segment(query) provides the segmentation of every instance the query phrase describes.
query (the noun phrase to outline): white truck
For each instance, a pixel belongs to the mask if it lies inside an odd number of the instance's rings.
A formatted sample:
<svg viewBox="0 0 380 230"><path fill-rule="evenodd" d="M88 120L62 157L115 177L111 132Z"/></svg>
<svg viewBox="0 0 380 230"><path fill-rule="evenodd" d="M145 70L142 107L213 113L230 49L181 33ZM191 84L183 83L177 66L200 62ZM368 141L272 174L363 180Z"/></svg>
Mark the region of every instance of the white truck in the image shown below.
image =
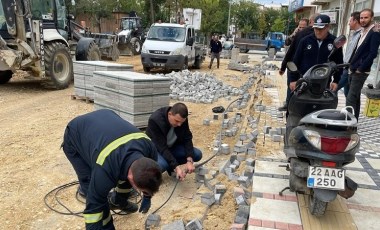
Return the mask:
<svg viewBox="0 0 380 230"><path fill-rule="evenodd" d="M174 23L154 23L150 28L145 41L142 47L141 54L141 60L145 72L149 72L153 68L160 68L168 70L181 70L188 69L190 65L191 67L199 69L205 57L205 50L203 46L195 42L195 25L182 23L178 24ZM193 21L200 23L197 19Z"/></svg>

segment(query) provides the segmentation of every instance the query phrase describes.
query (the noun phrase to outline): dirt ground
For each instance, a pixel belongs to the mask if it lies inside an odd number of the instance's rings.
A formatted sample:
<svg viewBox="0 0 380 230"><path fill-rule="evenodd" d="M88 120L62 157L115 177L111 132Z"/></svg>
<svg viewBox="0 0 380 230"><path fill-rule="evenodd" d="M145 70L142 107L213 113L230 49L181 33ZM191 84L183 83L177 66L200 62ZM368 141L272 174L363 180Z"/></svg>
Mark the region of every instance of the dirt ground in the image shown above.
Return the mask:
<svg viewBox="0 0 380 230"><path fill-rule="evenodd" d="M64 215L51 211L44 203L44 197L48 192L57 187L77 180L76 176L72 167L60 148L65 127L68 122L75 117L93 110L93 104L80 100L74 100L70 98L74 92L72 86L67 89L57 91L44 89L39 82L21 77L15 77L8 84L0 85L0 169L0 217L1 229L84 229L84 219L71 215ZM194 174L190 174L184 181L179 183L171 199L157 212L161 217L161 225L181 219L186 222L196 218L203 220L204 229L229 229L235 216L237 207L230 188L223 198L220 206L213 205L208 211L206 206L200 202L199 194L204 188L197 189ZM202 104L186 103L191 113L189 120L194 137L194 145L200 148L204 154L202 161L213 155L212 146L221 126L220 120L212 120L213 114L211 108L221 105L225 107L231 102L223 99L214 104ZM248 75L238 71L227 70L228 59L221 59L220 69L211 69L217 78L221 79L227 84L237 87L246 82ZM144 224L147 214L135 213L126 216L114 215L114 222L117 229L143 229ZM172 191L176 180L164 173L164 184L160 188L160 192L153 197L150 213L155 210L164 203ZM83 210L84 204L75 199L76 185L62 191L58 194L59 200L75 213ZM142 72L139 55L134 57L122 57L118 62L134 65L134 71ZM229 156L217 156L205 166L218 169L220 163L226 160ZM217 179L231 188L235 187L224 175L219 174ZM211 72L207 67L209 60L207 57L206 62L202 64L201 72ZM210 126L204 126L202 121L209 117L212 121ZM237 136L223 141L233 146ZM56 201L49 197L48 202L52 205L56 205ZM258 152L262 151L263 147L257 145ZM247 110L243 112L246 116L251 111ZM279 146L273 146L273 153ZM68 212L60 207L61 212Z"/></svg>

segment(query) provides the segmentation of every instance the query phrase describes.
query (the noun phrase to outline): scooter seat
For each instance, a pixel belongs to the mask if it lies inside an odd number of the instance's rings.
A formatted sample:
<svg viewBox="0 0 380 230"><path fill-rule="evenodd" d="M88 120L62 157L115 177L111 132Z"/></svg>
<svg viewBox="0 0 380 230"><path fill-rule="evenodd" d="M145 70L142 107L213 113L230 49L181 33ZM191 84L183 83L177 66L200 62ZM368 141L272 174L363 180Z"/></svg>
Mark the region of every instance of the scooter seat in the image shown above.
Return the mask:
<svg viewBox="0 0 380 230"><path fill-rule="evenodd" d="M345 114L340 112L339 110L327 110L322 112L316 117L321 119L338 120L351 120L351 118Z"/></svg>

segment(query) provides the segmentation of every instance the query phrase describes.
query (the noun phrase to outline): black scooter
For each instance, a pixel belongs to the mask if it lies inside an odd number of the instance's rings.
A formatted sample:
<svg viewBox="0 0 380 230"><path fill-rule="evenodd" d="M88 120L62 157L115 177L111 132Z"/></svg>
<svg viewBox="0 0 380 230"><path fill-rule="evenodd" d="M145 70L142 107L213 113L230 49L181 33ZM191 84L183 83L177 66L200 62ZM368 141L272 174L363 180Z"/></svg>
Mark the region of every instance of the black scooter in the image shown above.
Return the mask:
<svg viewBox="0 0 380 230"><path fill-rule="evenodd" d="M324 214L328 203L334 200L338 194L346 198L352 197L358 185L349 178L345 176L345 170L343 166L353 162L355 159L355 153L359 150L360 140L357 130L357 121L354 115L348 112L345 109L337 110L338 99L336 94L329 90L329 80L332 75L341 68L346 67L347 64L338 65L332 62L322 64L318 64L310 68L297 83L296 88L288 104L288 113L284 149L288 162L287 168L290 172L289 182L289 186L279 193L281 194L287 188L293 191L301 193L309 194L309 207L310 213L316 216L320 216ZM345 43L346 39L343 35L334 40L334 48L331 53L330 56ZM295 73L298 72L294 63L288 63L288 71Z"/></svg>

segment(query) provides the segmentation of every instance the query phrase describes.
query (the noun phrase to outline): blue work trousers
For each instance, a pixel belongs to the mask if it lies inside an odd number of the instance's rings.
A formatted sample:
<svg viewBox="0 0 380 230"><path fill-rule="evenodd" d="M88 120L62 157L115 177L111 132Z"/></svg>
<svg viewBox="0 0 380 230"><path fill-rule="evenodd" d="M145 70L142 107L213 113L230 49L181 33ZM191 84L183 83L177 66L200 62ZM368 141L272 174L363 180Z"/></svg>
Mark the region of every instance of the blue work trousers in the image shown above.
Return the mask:
<svg viewBox="0 0 380 230"><path fill-rule="evenodd" d="M187 159L185 149L183 145L174 145L170 150L179 165L187 163ZM160 152L158 155L158 163L160 167L162 172L168 171L171 172L175 169L171 169L168 163L164 158ZM197 162L201 160L202 156L202 152L198 149L194 147L193 154L193 156L192 157L194 162Z"/></svg>

